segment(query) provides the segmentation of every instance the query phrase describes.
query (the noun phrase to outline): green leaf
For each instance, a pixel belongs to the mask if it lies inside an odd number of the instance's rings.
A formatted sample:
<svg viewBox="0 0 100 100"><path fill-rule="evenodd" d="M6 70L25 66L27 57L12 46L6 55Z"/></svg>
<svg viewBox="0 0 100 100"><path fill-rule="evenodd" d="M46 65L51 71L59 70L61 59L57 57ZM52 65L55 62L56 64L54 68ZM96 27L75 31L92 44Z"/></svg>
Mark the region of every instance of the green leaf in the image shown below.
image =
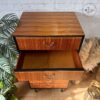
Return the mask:
<svg viewBox="0 0 100 100"><path fill-rule="evenodd" d="M3 55L4 56L8 59L9 59L10 64L13 66L15 66L15 63L12 62L15 62L15 59L18 59L16 58L18 54L17 48L16 50L16 47L12 34L15 30L19 21L18 17L14 14L12 12L11 14L7 14L1 18L0 23L0 50Z"/></svg>
<svg viewBox="0 0 100 100"><path fill-rule="evenodd" d="M14 95L13 94L10 100L18 100L18 98Z"/></svg>
<svg viewBox="0 0 100 100"><path fill-rule="evenodd" d="M0 86L2 89L0 91L2 94L4 93L5 96L8 92L10 92L10 94L12 94L14 92L15 88L13 88L13 81L14 83L13 79L14 81L13 76L14 76L13 74L14 66L16 66L16 61L18 60L16 60L18 56L18 52L16 48L15 42L13 38L12 34L15 30L19 21L18 17L14 14L13 13L11 14L7 14L1 18L0 23L0 54L3 54L1 55L0 56L0 79L2 82L1 81ZM4 84L4 89L3 86L2 81ZM0 100L4 100L4 99L1 99L0 97ZM2 98L3 98L3 95L1 95ZM10 91L13 90L11 93Z"/></svg>
<svg viewBox="0 0 100 100"><path fill-rule="evenodd" d="M0 88L1 90L4 86L4 85L3 81L0 81Z"/></svg>
<svg viewBox="0 0 100 100"><path fill-rule="evenodd" d="M11 69L8 61L5 57L1 56L3 57L0 57L0 68L1 70L10 74L11 74Z"/></svg>

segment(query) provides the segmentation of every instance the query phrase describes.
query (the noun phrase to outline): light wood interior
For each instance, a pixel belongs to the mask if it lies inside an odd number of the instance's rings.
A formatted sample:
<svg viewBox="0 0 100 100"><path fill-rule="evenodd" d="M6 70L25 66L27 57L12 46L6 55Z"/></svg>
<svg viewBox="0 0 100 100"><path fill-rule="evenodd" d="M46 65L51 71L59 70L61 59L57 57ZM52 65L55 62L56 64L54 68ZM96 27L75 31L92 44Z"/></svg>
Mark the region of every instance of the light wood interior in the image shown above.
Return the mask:
<svg viewBox="0 0 100 100"><path fill-rule="evenodd" d="M21 69L44 69L47 68L45 69L59 68L57 69L62 68L77 68L76 64L77 62L73 59L75 58L73 54L74 53L70 51L66 52L68 51L34 51L30 52L25 52L20 55L24 55L23 56L23 64L19 66L21 66ZM82 68L81 64L80 63L79 67ZM21 57L19 60L22 60L22 59ZM78 53L77 54L78 56Z"/></svg>

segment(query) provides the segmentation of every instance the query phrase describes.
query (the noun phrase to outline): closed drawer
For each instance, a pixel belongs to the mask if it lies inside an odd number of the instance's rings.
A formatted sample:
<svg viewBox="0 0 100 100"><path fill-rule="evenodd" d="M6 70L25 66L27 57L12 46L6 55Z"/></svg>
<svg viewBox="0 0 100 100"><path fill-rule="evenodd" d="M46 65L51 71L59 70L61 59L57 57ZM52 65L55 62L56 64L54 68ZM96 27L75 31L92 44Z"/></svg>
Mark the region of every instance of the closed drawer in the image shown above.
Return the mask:
<svg viewBox="0 0 100 100"><path fill-rule="evenodd" d="M51 82L53 83L45 82L33 82L31 83L30 81L30 86L34 88L67 88L68 84L69 81L65 80L64 82L63 80L59 82L55 81Z"/></svg>
<svg viewBox="0 0 100 100"><path fill-rule="evenodd" d="M19 50L78 50L80 46L82 38L83 37L16 37L17 45L18 43Z"/></svg>
<svg viewBox="0 0 100 100"><path fill-rule="evenodd" d="M37 72L33 71L28 71L24 72L18 71L20 72L16 72L16 75L20 81L26 80L26 81L30 80L31 81L32 80L33 82L33 80L38 82L42 81L43 83L43 81L52 82L53 79L54 81L55 77L55 73L53 72L49 72L35 71Z"/></svg>
<svg viewBox="0 0 100 100"><path fill-rule="evenodd" d="M45 72L41 71L30 71L20 72L22 71L16 72L16 77L17 77L19 81L30 81L32 84L32 82L41 83L41 82L44 83L50 83L50 84L54 82L55 81L58 83L62 81L69 80L80 80L84 72L85 71L77 71L73 70L75 71L43 71Z"/></svg>

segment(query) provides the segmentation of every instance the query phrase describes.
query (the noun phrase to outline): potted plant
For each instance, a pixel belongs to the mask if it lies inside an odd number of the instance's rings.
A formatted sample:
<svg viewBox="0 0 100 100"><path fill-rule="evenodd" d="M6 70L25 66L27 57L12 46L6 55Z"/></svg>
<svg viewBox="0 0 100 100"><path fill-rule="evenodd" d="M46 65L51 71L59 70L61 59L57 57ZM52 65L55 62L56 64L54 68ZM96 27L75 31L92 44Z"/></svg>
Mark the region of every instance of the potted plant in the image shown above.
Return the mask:
<svg viewBox="0 0 100 100"><path fill-rule="evenodd" d="M18 55L18 51L17 51L15 43L13 39L12 33L14 32L17 25L19 21L18 17L14 14L9 14L5 15L5 16L1 18L0 23L0 100L17 100L17 98L14 94L15 90L16 90L16 86L14 84L15 79L14 72L14 68L16 64L16 62Z"/></svg>

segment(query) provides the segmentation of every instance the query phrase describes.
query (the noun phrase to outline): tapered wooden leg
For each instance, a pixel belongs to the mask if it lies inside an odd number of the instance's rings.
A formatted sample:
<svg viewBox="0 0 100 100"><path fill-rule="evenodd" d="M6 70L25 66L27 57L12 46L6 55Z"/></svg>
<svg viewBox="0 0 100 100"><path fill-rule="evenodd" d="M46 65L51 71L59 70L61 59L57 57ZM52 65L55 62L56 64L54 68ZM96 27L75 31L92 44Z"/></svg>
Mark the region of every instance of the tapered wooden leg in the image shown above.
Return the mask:
<svg viewBox="0 0 100 100"><path fill-rule="evenodd" d="M32 83L29 82L30 87L33 88L34 88Z"/></svg>
<svg viewBox="0 0 100 100"><path fill-rule="evenodd" d="M66 91L68 87L69 81L68 81L66 85L66 88L62 88L61 91L62 92Z"/></svg>
<svg viewBox="0 0 100 100"><path fill-rule="evenodd" d="M34 84L29 82L30 88L34 89L35 92L39 92L39 89L34 87L33 85Z"/></svg>
<svg viewBox="0 0 100 100"><path fill-rule="evenodd" d="M35 89L34 88L35 92L39 92L39 89Z"/></svg>
<svg viewBox="0 0 100 100"><path fill-rule="evenodd" d="M61 92L63 92L67 90L67 88L63 88L65 89L61 89Z"/></svg>

